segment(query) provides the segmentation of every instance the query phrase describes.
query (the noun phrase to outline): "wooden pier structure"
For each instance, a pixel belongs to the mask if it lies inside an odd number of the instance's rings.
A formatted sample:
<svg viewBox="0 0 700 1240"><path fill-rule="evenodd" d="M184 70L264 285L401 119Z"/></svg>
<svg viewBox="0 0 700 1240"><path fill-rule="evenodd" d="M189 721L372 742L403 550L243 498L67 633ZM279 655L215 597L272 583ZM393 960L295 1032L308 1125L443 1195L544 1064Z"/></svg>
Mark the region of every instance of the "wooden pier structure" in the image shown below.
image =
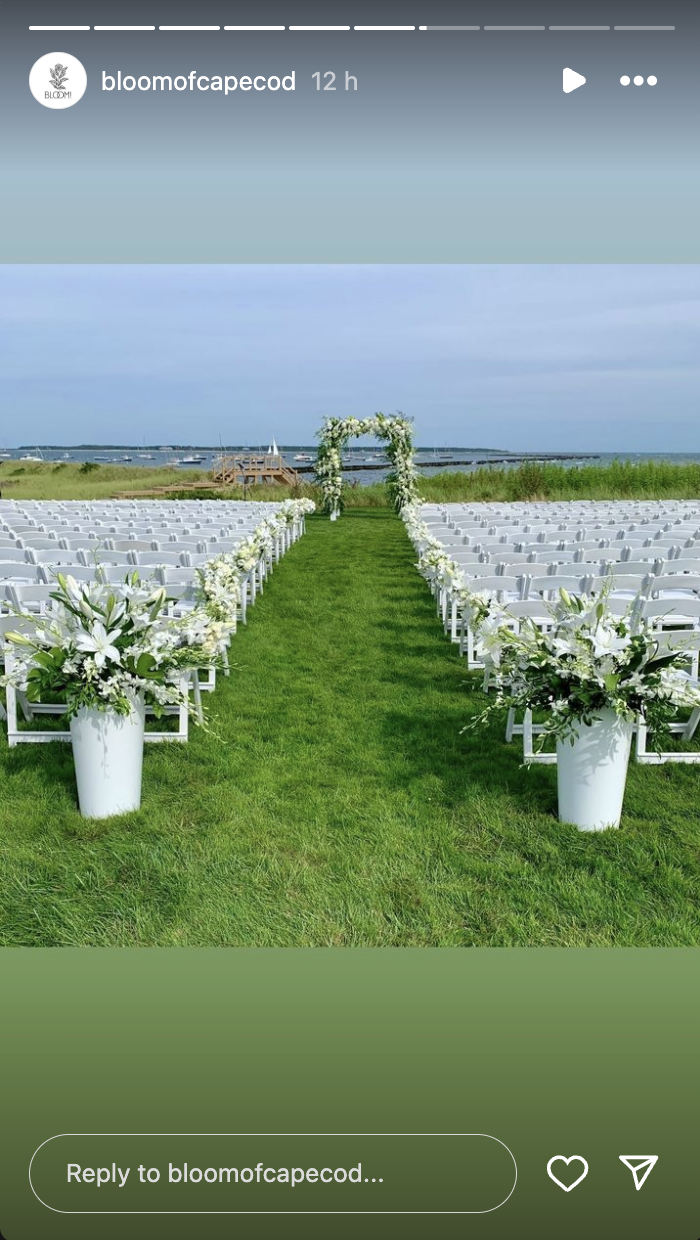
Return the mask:
<svg viewBox="0 0 700 1240"><path fill-rule="evenodd" d="M257 485L282 485L295 488L301 481L300 474L286 464L281 453L267 453L223 454L213 462L212 469L208 476L193 482L183 478L182 484L175 481L165 485L157 485L144 490L133 489L115 492L111 498L123 499L153 497L174 492L203 491L235 487L245 488Z"/></svg>
<svg viewBox="0 0 700 1240"><path fill-rule="evenodd" d="M286 465L281 453L272 453L223 455L213 463L212 480L216 486L246 486L279 484L293 487L298 485L300 481L298 472Z"/></svg>

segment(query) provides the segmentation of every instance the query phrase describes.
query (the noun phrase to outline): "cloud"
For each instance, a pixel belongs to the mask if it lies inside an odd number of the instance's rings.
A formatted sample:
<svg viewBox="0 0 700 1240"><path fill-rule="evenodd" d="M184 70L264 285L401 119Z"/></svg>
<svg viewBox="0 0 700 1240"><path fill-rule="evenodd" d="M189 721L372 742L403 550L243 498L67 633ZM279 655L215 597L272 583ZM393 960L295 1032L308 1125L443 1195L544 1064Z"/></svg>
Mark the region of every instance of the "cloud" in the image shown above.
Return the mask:
<svg viewBox="0 0 700 1240"><path fill-rule="evenodd" d="M172 437L203 441L257 442L270 436L309 443L324 414L402 409L415 416L419 442L484 444L491 438L519 447L567 449L694 450L699 394L697 344L700 333L700 270L692 266L182 266L7 266L0 269L0 382L22 440L78 442L103 437L167 442Z"/></svg>

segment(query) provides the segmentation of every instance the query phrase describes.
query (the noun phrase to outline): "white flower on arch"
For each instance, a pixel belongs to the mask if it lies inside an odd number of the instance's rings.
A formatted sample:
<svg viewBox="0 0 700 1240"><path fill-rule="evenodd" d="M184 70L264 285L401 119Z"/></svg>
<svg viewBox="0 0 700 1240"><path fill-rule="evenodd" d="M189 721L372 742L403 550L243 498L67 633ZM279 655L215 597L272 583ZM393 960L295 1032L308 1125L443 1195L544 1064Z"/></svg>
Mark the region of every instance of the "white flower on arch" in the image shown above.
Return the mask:
<svg viewBox="0 0 700 1240"><path fill-rule="evenodd" d="M316 463L316 478L323 492L324 510L334 517L342 511L344 485L342 467L342 454L349 440L369 433L387 444L387 451L392 468L386 482L395 507L400 510L418 501L417 480L413 457L413 432L412 421L402 415L391 417L378 413L368 418L326 418L319 434L320 443Z"/></svg>

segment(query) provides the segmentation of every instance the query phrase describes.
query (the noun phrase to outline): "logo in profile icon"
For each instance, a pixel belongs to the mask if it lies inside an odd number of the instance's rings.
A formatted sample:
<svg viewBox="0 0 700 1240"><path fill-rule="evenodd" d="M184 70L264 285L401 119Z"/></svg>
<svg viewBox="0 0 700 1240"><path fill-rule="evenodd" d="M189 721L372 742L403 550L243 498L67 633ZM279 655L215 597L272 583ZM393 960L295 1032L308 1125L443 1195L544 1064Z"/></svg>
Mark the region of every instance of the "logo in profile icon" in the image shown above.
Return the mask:
<svg viewBox="0 0 700 1240"><path fill-rule="evenodd" d="M87 79L85 68L77 58L69 54L57 52L42 56L32 67L29 77L29 85L34 98L45 107L60 109L71 107L81 99L86 89Z"/></svg>
<svg viewBox="0 0 700 1240"><path fill-rule="evenodd" d="M65 90L68 77L67 67L57 63L50 71L50 81L53 88L58 91Z"/></svg>

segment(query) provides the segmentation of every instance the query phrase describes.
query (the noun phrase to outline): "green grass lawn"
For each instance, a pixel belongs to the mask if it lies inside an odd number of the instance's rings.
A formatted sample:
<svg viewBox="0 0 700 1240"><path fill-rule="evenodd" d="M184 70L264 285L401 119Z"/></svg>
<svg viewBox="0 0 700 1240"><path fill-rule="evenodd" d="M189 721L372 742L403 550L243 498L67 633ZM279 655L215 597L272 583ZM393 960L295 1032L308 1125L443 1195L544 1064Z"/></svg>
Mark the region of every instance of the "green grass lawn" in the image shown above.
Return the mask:
<svg viewBox="0 0 700 1240"><path fill-rule="evenodd" d="M79 462L56 462L26 463L11 460L0 462L0 488L4 500L22 501L28 499L80 500L109 499L121 490L174 486L199 481L208 478L206 471L164 466L145 467L93 463L87 471Z"/></svg>
<svg viewBox="0 0 700 1240"><path fill-rule="evenodd" d="M7 945L375 945L688 945L700 943L700 766L631 767L622 829L589 837L556 820L556 770L552 767L520 768L520 744L505 745L499 723L485 733L459 733L482 698L454 647L445 639L401 522L386 509L349 511L337 524L313 517L306 536L283 560L232 647L239 669L220 684L211 704L218 739L195 731L188 746L151 746L146 749L143 810L102 824L78 816L69 746L0 746L0 943Z"/></svg>

